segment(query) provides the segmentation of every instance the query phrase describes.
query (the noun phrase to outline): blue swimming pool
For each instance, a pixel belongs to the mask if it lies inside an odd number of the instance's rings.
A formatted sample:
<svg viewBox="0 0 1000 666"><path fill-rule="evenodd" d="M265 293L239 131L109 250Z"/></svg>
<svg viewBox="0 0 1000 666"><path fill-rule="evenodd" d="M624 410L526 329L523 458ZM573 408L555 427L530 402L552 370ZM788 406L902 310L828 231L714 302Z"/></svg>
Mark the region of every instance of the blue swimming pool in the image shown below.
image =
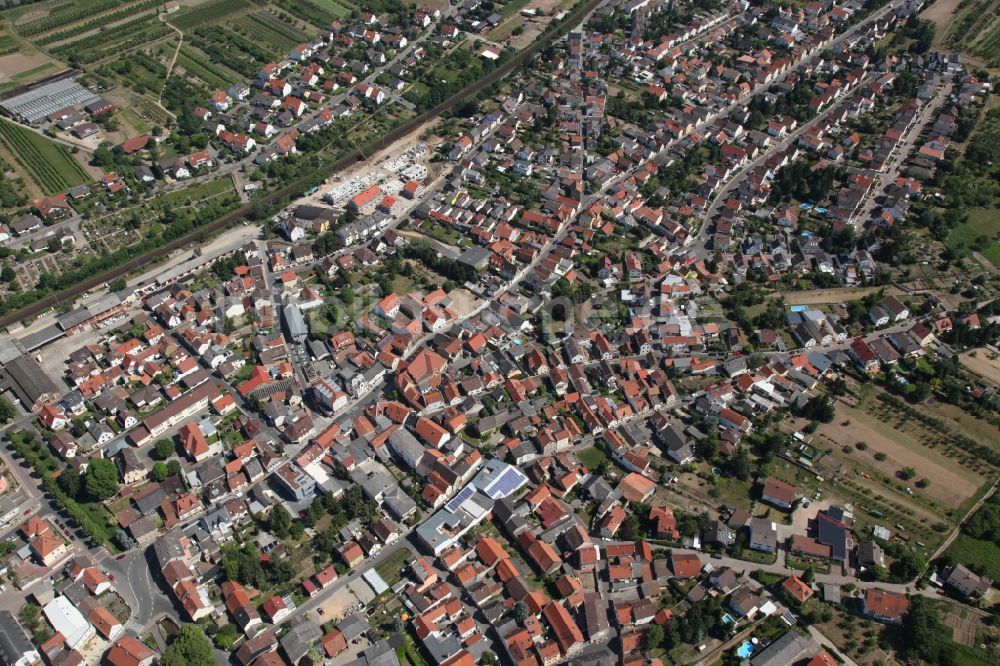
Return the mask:
<svg viewBox="0 0 1000 666"><path fill-rule="evenodd" d="M754 647L751 642L748 640L742 643L736 650L736 654L739 658L744 659L748 658L752 654Z"/></svg>
<svg viewBox="0 0 1000 666"><path fill-rule="evenodd" d="M731 624L735 625L736 621L735 620L730 614L726 613L721 618L723 622L727 624Z"/></svg>

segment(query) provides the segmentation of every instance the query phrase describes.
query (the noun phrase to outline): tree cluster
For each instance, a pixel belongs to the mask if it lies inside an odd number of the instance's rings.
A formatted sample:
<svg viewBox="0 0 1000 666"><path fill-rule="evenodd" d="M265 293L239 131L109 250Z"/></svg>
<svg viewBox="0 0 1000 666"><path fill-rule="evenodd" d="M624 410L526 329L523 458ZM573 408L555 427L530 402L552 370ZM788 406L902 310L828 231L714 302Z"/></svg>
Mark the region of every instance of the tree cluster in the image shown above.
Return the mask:
<svg viewBox="0 0 1000 666"><path fill-rule="evenodd" d="M228 544L223 547L222 570L227 579L260 590L266 589L270 586L286 584L294 579L297 572L296 564L287 557L262 558L254 543L249 542L241 545Z"/></svg>

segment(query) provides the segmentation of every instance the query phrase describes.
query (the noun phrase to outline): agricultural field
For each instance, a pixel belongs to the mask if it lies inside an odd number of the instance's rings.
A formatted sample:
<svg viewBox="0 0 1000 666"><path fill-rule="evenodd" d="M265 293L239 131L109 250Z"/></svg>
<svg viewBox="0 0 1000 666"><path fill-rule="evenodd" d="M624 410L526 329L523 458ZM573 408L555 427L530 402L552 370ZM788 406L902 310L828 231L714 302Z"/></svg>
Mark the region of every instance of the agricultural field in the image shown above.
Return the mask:
<svg viewBox="0 0 1000 666"><path fill-rule="evenodd" d="M1000 0L938 0L921 14L921 18L932 21L936 28L935 45L939 47L950 47L980 58L987 66L1000 67Z"/></svg>
<svg viewBox="0 0 1000 666"><path fill-rule="evenodd" d="M155 100L152 100L147 97L140 97L133 100L132 110L143 119L154 124L163 125L169 122L170 118L166 111L156 104Z"/></svg>
<svg viewBox="0 0 1000 666"><path fill-rule="evenodd" d="M335 16L340 17L347 16L351 10L343 4L339 3L334 0L307 0L308 4L311 4Z"/></svg>
<svg viewBox="0 0 1000 666"><path fill-rule="evenodd" d="M270 46L242 36L221 26L205 26L186 36L185 42L191 44L207 55L213 64L220 65L238 73L245 78L250 78L260 69L261 63L269 61L282 53Z"/></svg>
<svg viewBox="0 0 1000 666"><path fill-rule="evenodd" d="M84 20L72 23L63 28L32 37L32 41L37 44L46 46L76 39L87 34L105 30L110 27L143 14L153 15L162 5L158 0L141 0L140 2L130 3L114 10L90 15Z"/></svg>
<svg viewBox="0 0 1000 666"><path fill-rule="evenodd" d="M851 454L852 461L857 461L881 474L894 478L901 469L912 468L916 472L913 482L923 477L930 482L927 488L918 491L946 507L960 505L974 495L983 480L971 460L961 462L953 457L954 453L935 443L942 438L942 434L916 423L893 421L890 409L871 401L860 409L838 404L836 417L833 422L823 425L818 431L821 436L840 445L854 446L861 441L868 446Z"/></svg>
<svg viewBox="0 0 1000 666"><path fill-rule="evenodd" d="M21 53L14 53L7 56L0 56L0 92L33 82L57 71L62 68L55 63L46 59L40 55L32 55Z"/></svg>
<svg viewBox="0 0 1000 666"><path fill-rule="evenodd" d="M90 177L78 161L70 154L66 148L16 124L0 119L0 142L14 155L17 165L28 178L38 184L44 194L63 192L72 187L90 181Z"/></svg>
<svg viewBox="0 0 1000 666"><path fill-rule="evenodd" d="M58 64L42 53L34 48L22 38L0 24L0 91L12 88L22 84L29 83L60 68Z"/></svg>
<svg viewBox="0 0 1000 666"><path fill-rule="evenodd" d="M76 2L67 2L47 9L45 15L37 18L33 10L24 20L15 23L15 29L21 36L30 37L62 28L69 25L107 11L118 9L127 3L123 0L92 0L86 3Z"/></svg>
<svg viewBox="0 0 1000 666"><path fill-rule="evenodd" d="M820 426L811 443L817 450L827 452L814 462L816 473L831 481L830 492L855 506L855 523L859 534L874 525L893 526L923 542L930 548L942 541L949 526L954 524L997 477L1000 470L977 453L996 450L997 437L990 424L963 413L953 413L944 406L929 403L917 412L879 389L865 396L855 408L838 402L834 421Z"/></svg>
<svg viewBox="0 0 1000 666"><path fill-rule="evenodd" d="M228 77L222 75L219 71L228 71L223 66L213 63L206 65L207 57L191 47L184 45L179 51L175 65L183 69L189 76L197 78L212 88L226 89L233 81L237 80L236 76Z"/></svg>
<svg viewBox="0 0 1000 666"><path fill-rule="evenodd" d="M231 29L238 34L260 44L268 45L274 53L287 53L295 46L308 38L306 34L291 25L285 23L265 12L257 12L241 16L231 24Z"/></svg>
<svg viewBox="0 0 1000 666"><path fill-rule="evenodd" d="M1000 384L1000 357L986 349L965 352L960 356L960 360L963 366L973 373L982 377L994 383Z"/></svg>
<svg viewBox="0 0 1000 666"><path fill-rule="evenodd" d="M988 29L981 32L979 37L972 45L972 53L980 57L991 67L1000 67L1000 19L995 18Z"/></svg>
<svg viewBox="0 0 1000 666"><path fill-rule="evenodd" d="M166 69L164 65L147 54L139 52L111 62L98 68L94 73L106 78L119 80L126 87L141 95L148 91L151 91L158 94L162 89L166 79Z"/></svg>
<svg viewBox="0 0 1000 666"><path fill-rule="evenodd" d="M137 47L146 46L159 39L174 34L170 27L151 14L146 14L135 19L118 24L99 33L62 43L50 51L71 64L88 65L113 56L119 56L124 52Z"/></svg>
<svg viewBox="0 0 1000 666"><path fill-rule="evenodd" d="M271 5L293 16L297 19L307 24L325 28L332 21L350 13L347 1L336 2L329 0L272 0Z"/></svg>
<svg viewBox="0 0 1000 666"><path fill-rule="evenodd" d="M221 22L229 19L234 15L249 10L251 6L249 0L209 0L196 6L190 7L183 7L177 12L169 16L167 20L172 25L185 32L190 31L199 27Z"/></svg>
<svg viewBox="0 0 1000 666"><path fill-rule="evenodd" d="M17 40L4 30L0 30L0 56L2 56L17 52L19 48Z"/></svg>

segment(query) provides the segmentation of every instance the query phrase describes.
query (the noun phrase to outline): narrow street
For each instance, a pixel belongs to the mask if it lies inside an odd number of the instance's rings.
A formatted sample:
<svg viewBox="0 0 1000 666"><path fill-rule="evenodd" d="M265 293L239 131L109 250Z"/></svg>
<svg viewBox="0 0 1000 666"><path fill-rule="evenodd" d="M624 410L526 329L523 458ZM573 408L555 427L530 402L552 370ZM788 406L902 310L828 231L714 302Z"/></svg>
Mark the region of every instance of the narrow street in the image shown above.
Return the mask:
<svg viewBox="0 0 1000 666"><path fill-rule="evenodd" d="M925 102L894 148L889 161L881 170L873 173L873 181L864 203L854 217L855 226L859 230L867 223L878 206L881 196L885 193L885 189L899 177L901 169L927 125L933 118L935 113L949 97L951 90L950 83L939 83L934 96L929 102Z"/></svg>

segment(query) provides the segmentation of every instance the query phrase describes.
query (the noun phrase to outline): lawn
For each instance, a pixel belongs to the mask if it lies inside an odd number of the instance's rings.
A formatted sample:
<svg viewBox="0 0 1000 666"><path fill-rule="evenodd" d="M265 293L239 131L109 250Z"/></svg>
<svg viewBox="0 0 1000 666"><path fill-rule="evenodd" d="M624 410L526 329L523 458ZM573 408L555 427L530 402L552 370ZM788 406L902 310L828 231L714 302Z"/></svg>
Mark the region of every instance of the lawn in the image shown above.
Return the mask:
<svg viewBox="0 0 1000 666"><path fill-rule="evenodd" d="M130 109L120 109L118 112L119 119L135 130L137 134L145 133L150 131L150 125L144 121Z"/></svg>
<svg viewBox="0 0 1000 666"><path fill-rule="evenodd" d="M530 0L512 0L503 6L499 12L502 16L507 17L522 9L528 4Z"/></svg>
<svg viewBox="0 0 1000 666"><path fill-rule="evenodd" d="M524 24L525 18L518 16L510 19L500 24L492 31L489 34L490 39L494 41L501 41L513 32L515 29Z"/></svg>
<svg viewBox="0 0 1000 666"><path fill-rule="evenodd" d="M1000 210L993 208L975 208L967 211L970 219L967 223L954 228L948 236L947 245L951 248L961 245L971 250L977 251L985 256L992 263L996 266L1000 266L1000 243L997 238L1000 233Z"/></svg>
<svg viewBox="0 0 1000 666"><path fill-rule="evenodd" d="M321 311L323 308L315 308L307 311L306 317L309 330L312 334L325 337L328 334L330 326L329 322Z"/></svg>
<svg viewBox="0 0 1000 666"><path fill-rule="evenodd" d="M608 459L606 455L599 448L591 446L578 452L577 456L580 462L590 470L597 469L602 463Z"/></svg>
<svg viewBox="0 0 1000 666"><path fill-rule="evenodd" d="M234 193L232 181L228 176L171 192L164 195L160 198L160 203L164 205L176 205L184 203L189 200L193 202L228 193Z"/></svg>
<svg viewBox="0 0 1000 666"><path fill-rule="evenodd" d="M401 275L396 275L392 282L392 288L394 293L401 295L408 294L412 292L415 284L411 278Z"/></svg>
<svg viewBox="0 0 1000 666"><path fill-rule="evenodd" d="M774 553L769 553L753 550L748 547L742 550L736 557L741 560L762 564L773 564L777 559L777 555Z"/></svg>
<svg viewBox="0 0 1000 666"><path fill-rule="evenodd" d="M47 195L65 191L76 185L82 184L91 180L80 164L71 156L66 148L14 123L0 119L0 140L10 149L25 172Z"/></svg>
<svg viewBox="0 0 1000 666"><path fill-rule="evenodd" d="M338 17L343 17L350 14L350 9L332 0L306 0L310 3Z"/></svg>
<svg viewBox="0 0 1000 666"><path fill-rule="evenodd" d="M979 540L964 534L960 534L953 544L948 548L947 553L954 561L965 565L982 567L987 577L995 580L1000 579L1000 547L989 541Z"/></svg>

